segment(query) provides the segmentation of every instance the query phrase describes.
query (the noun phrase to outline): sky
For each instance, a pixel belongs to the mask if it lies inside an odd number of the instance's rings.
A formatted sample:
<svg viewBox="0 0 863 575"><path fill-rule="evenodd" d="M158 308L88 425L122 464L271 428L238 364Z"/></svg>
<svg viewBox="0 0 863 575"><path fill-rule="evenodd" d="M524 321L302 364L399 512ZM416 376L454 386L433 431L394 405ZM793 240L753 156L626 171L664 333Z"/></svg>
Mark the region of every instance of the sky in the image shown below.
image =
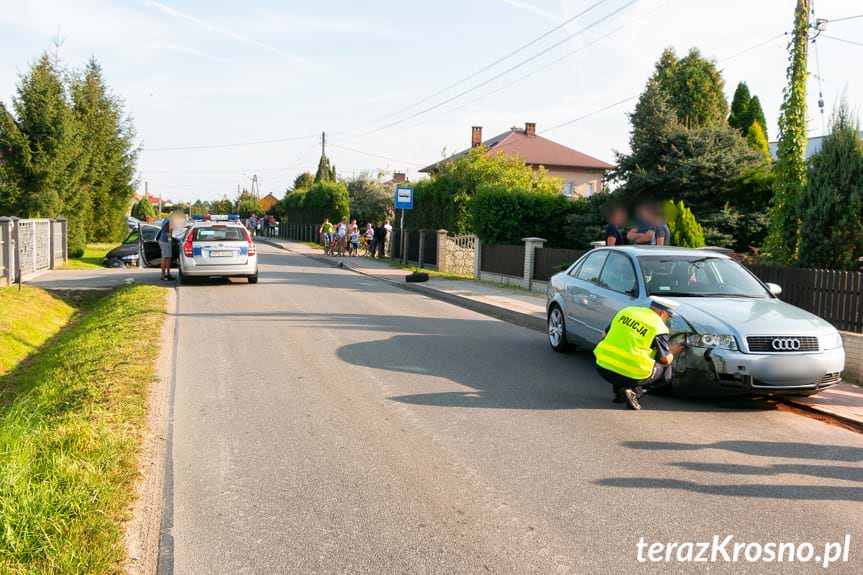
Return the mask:
<svg viewBox="0 0 863 575"><path fill-rule="evenodd" d="M626 116L664 48L673 47L681 56L694 46L718 62L729 99L740 80L761 99L773 141L785 80L787 32L792 26L795 0L347 0L269 0L234 2L151 0L0 0L0 101L12 100L19 77L42 52L55 49L66 66L80 67L93 55L134 121L141 150L138 163L140 188L174 201L232 197L256 175L262 192L281 197L300 171L314 171L321 152L321 132L327 132L327 154L343 178L369 171L405 171L415 179L419 168L469 146L471 126L482 125L485 138L533 121L541 135L611 163L615 152L628 150L629 125ZM810 52L808 95L810 136L822 135L833 107L843 96L857 113L863 105L863 18L831 22ZM815 17L833 20L863 14L861 0L815 0ZM823 122L817 107L820 89L827 109Z"/></svg>

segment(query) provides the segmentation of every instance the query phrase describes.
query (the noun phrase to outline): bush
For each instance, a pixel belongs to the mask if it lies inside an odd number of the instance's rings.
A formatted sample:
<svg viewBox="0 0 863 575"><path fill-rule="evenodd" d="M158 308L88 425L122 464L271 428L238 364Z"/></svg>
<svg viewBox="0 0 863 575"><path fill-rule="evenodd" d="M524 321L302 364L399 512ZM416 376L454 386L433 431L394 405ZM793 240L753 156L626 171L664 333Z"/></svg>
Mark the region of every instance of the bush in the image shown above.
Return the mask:
<svg viewBox="0 0 863 575"><path fill-rule="evenodd" d="M446 229L452 233L461 234L471 231L471 201L481 187L496 186L511 189L561 193L562 183L560 179L550 177L545 169L535 170L518 157L497 153L488 154L486 148L478 147L472 149L462 157L445 162L431 177L416 184L414 195L414 209L407 212L405 217L406 227L416 229Z"/></svg>
<svg viewBox="0 0 863 575"><path fill-rule="evenodd" d="M825 138L821 151L810 159L806 186L801 193L799 208L800 220L800 265L807 267L818 267L836 269L856 269L857 258L863 256L863 144L860 140L858 123L843 102L834 116L830 134Z"/></svg>
<svg viewBox="0 0 863 575"><path fill-rule="evenodd" d="M283 201L285 217L290 221L300 223L321 223L325 217L335 221L349 217L349 199L346 185L340 182L322 181L314 183L311 187L298 189L288 193Z"/></svg>
<svg viewBox="0 0 863 575"><path fill-rule="evenodd" d="M572 209L572 203L558 192L546 190L535 190L523 187L510 188L500 185L487 185L479 188L470 203L470 209L472 230L482 241L494 244L520 244L524 237L540 237L546 239L550 247L560 247L565 245L567 218Z"/></svg>
<svg viewBox="0 0 863 575"><path fill-rule="evenodd" d="M667 223L671 233L671 245L674 246L696 248L705 246L704 233L702 227L697 221L689 208L684 205L683 200L676 203L670 202L667 203Z"/></svg>

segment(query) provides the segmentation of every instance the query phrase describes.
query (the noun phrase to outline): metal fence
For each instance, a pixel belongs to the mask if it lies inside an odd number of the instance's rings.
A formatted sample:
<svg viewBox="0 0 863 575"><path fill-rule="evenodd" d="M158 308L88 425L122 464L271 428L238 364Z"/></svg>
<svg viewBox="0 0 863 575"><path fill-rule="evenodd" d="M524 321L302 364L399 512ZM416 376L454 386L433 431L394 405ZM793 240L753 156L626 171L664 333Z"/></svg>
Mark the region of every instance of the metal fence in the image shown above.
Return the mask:
<svg viewBox="0 0 863 575"><path fill-rule="evenodd" d="M67 227L65 219L52 220L48 219L22 219L11 217L0 217L0 283L7 285L17 281L25 281L42 272L63 264L67 259Z"/></svg>
<svg viewBox="0 0 863 575"><path fill-rule="evenodd" d="M523 277L524 273L524 261L525 245L497 245L481 244L481 271L516 277Z"/></svg>
<svg viewBox="0 0 863 575"><path fill-rule="evenodd" d="M537 248L535 252L533 279L540 281L548 281L555 274L563 270L583 255L587 251L583 250L577 250L557 248Z"/></svg>
<svg viewBox="0 0 863 575"><path fill-rule="evenodd" d="M863 272L759 266L749 268L763 281L775 283L781 286L783 290L780 299L817 315L832 323L837 329L863 333Z"/></svg>

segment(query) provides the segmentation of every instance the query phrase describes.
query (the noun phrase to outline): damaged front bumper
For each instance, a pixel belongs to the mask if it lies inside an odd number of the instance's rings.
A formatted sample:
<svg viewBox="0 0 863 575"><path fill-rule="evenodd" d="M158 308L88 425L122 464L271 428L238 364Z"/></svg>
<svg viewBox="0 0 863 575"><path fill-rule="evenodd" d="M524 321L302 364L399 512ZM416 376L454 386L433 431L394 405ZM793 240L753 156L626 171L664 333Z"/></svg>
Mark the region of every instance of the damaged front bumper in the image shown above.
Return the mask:
<svg viewBox="0 0 863 575"><path fill-rule="evenodd" d="M770 394L809 394L832 386L840 382L845 360L844 348L809 353L755 354L732 350L689 347L676 358L674 365L674 387L690 394L746 393L759 395Z"/></svg>

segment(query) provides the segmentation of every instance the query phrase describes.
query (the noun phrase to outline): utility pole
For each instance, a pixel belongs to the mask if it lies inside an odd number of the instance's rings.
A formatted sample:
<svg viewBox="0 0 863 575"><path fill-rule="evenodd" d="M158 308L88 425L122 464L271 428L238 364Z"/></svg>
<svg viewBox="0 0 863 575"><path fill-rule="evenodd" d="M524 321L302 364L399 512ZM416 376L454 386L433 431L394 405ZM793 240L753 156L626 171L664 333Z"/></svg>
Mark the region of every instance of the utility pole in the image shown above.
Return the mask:
<svg viewBox="0 0 863 575"><path fill-rule="evenodd" d="M325 153L326 141L326 134L324 130L322 133L321 146L322 144L322 157L326 155Z"/></svg>

